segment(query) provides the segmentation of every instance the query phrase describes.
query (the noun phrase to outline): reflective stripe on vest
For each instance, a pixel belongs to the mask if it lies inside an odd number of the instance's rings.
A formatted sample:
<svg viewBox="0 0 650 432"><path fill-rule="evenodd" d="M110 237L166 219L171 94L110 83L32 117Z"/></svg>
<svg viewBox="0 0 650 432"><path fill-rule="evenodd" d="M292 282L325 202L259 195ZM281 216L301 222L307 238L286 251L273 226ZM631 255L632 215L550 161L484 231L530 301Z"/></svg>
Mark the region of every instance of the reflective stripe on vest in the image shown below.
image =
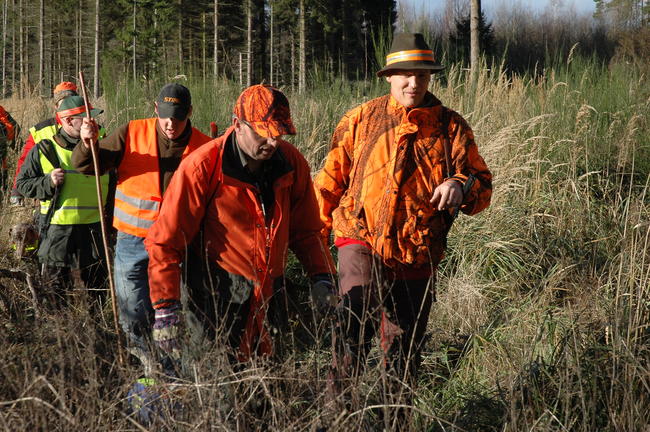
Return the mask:
<svg viewBox="0 0 650 432"><path fill-rule="evenodd" d="M156 130L156 118L134 120L129 122L125 144L124 154L118 169L118 179L116 192L113 224L116 229L129 234L140 237L145 237L149 229L157 218L162 200L160 180L158 140ZM201 145L212 140L193 127L189 142L183 153L182 159Z"/></svg>
<svg viewBox="0 0 650 432"><path fill-rule="evenodd" d="M71 160L72 151L63 148L55 143L50 143L55 149L60 163L60 167L65 170L64 182L50 223L54 225L70 225L96 223L100 221L96 188L95 177L84 175L74 170ZM48 174L55 169L51 162L39 151L40 161L44 174ZM109 185L109 175L100 176L103 200L106 201ZM40 214L47 214L51 200L41 201Z"/></svg>

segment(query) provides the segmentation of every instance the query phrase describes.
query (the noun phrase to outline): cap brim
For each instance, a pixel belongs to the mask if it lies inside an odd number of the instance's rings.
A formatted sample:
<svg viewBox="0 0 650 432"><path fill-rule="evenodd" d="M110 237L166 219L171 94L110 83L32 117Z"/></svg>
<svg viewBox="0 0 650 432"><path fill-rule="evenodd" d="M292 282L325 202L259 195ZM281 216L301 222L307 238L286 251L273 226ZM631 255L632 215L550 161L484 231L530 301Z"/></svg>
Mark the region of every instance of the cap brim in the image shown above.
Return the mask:
<svg viewBox="0 0 650 432"><path fill-rule="evenodd" d="M164 103L158 102L158 117L163 118L173 118L182 121L186 119L189 111L189 107L185 107L178 105L168 103Z"/></svg>
<svg viewBox="0 0 650 432"><path fill-rule="evenodd" d="M94 117L98 116L104 112L102 109L100 109L92 108L90 111L91 116Z"/></svg>
<svg viewBox="0 0 650 432"><path fill-rule="evenodd" d="M263 137L270 138L276 137L284 135L296 135L296 129L291 120L283 122L248 122L253 128L257 134Z"/></svg>
<svg viewBox="0 0 650 432"><path fill-rule="evenodd" d="M446 67L438 63L427 62L417 61L419 62L407 61L405 62L397 62L386 66L377 72L376 76L380 77L388 75L392 72L402 70L428 70L432 73L436 73L442 71Z"/></svg>

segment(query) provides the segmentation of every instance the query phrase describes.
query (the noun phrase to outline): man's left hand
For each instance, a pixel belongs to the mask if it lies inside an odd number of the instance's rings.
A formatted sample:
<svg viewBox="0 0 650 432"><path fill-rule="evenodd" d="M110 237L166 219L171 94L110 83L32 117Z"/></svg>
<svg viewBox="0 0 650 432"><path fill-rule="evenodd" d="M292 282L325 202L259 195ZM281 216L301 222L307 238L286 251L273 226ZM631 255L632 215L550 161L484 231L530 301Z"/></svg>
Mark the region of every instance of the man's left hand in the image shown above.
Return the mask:
<svg viewBox="0 0 650 432"><path fill-rule="evenodd" d="M312 281L311 292L311 297L314 308L320 317L327 317L333 314L338 303L338 297L336 287L333 281L333 275L327 275L327 277L318 278Z"/></svg>
<svg viewBox="0 0 650 432"><path fill-rule="evenodd" d="M462 204L464 196L461 184L455 180L447 180L437 187L434 191L432 199L429 201L435 206L437 206L437 210L440 211L457 208Z"/></svg>
<svg viewBox="0 0 650 432"><path fill-rule="evenodd" d="M174 304L168 307L155 309L155 318L152 335L156 345L173 360L179 360L181 355L180 338L181 319L180 314L180 304Z"/></svg>

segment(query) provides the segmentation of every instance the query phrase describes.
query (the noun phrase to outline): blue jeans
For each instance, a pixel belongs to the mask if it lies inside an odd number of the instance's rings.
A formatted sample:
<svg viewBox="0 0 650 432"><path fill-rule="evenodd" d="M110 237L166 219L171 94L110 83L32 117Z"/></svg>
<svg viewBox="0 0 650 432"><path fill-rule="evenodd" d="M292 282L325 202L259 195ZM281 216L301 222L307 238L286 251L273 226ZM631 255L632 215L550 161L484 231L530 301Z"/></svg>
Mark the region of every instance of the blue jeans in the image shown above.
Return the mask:
<svg viewBox="0 0 650 432"><path fill-rule="evenodd" d="M118 231L115 249L114 271L116 295L119 311L119 320L130 344L146 350L151 330L153 314L149 293L148 272L149 257L144 245L144 238L139 237Z"/></svg>

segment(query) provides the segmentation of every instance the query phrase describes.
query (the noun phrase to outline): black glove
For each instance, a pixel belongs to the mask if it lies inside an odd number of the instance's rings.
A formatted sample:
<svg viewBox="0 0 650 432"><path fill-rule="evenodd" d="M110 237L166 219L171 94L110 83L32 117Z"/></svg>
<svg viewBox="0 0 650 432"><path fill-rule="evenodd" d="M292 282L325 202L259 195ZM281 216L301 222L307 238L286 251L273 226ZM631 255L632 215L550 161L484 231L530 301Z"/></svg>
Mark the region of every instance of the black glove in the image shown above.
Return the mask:
<svg viewBox="0 0 650 432"><path fill-rule="evenodd" d="M339 301L337 290L334 281L334 276L329 274L312 276L311 294L312 304L318 315L324 318L331 316L334 312Z"/></svg>

